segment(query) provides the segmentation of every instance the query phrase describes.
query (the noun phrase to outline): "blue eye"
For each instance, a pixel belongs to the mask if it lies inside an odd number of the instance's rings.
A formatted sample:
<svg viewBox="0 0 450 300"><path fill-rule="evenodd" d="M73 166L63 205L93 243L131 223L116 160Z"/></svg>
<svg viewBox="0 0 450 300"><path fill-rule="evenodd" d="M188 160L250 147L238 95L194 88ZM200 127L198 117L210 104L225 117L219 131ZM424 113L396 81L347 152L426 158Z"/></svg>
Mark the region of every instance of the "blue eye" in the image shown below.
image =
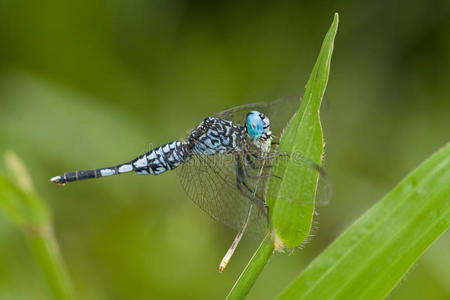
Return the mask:
<svg viewBox="0 0 450 300"><path fill-rule="evenodd" d="M263 124L264 126L263 121L261 117L261 113L257 111L250 111L247 116L246 123L246 125L247 131L251 139L257 139L261 137L264 131Z"/></svg>

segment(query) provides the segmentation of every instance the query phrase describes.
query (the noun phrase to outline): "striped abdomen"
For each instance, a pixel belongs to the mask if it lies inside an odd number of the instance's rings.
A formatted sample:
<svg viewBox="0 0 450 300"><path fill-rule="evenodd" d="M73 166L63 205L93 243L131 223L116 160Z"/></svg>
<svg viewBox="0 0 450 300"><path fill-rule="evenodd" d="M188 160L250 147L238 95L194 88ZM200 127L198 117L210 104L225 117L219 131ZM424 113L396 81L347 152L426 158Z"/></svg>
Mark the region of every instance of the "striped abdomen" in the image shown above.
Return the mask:
<svg viewBox="0 0 450 300"><path fill-rule="evenodd" d="M188 158L188 154L186 148L186 143L175 141L154 149L135 159L130 162L112 167L102 168L90 170L85 170L73 172L68 172L50 179L50 181L59 184L64 184L68 182L92 178L97 178L131 172L133 171L141 175L145 175L150 174L157 175L176 168Z"/></svg>

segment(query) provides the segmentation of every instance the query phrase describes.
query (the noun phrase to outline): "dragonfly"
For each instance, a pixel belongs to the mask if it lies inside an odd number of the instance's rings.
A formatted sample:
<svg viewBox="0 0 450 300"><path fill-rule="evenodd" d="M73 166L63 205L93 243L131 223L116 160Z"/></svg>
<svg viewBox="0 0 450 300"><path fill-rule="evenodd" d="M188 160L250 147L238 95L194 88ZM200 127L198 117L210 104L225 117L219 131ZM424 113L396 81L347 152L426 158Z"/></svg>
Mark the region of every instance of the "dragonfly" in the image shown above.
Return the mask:
<svg viewBox="0 0 450 300"><path fill-rule="evenodd" d="M219 266L221 272L225 269L244 233L255 236L261 236L270 231L270 223L269 212L265 200L268 182L272 176L276 180L283 180L271 171L278 159L290 155L278 151L278 143L283 130L300 105L300 97L288 97L269 102L259 102L235 107L206 118L183 139L173 141L153 149L125 163L108 167L64 173L51 178L50 181L62 187L70 182L134 172L139 175L159 175L171 170L176 170L183 188L190 198L203 210L213 218L238 232L230 247ZM298 161L315 170L322 179L326 174L321 167L306 158Z"/></svg>

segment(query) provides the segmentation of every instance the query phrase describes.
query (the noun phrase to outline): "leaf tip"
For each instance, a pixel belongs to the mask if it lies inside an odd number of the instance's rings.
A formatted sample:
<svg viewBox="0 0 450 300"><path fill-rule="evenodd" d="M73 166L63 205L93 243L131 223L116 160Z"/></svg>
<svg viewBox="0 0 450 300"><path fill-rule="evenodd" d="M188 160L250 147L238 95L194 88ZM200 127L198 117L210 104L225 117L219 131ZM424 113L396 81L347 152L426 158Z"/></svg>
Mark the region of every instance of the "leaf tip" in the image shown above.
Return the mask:
<svg viewBox="0 0 450 300"><path fill-rule="evenodd" d="M339 24L339 13L337 12L334 13L333 21L331 27L332 29L333 27L336 32Z"/></svg>
<svg viewBox="0 0 450 300"><path fill-rule="evenodd" d="M6 165L9 170L13 176L17 184L24 190L28 192L33 192L34 189L31 177L28 171L23 162L15 152L10 150L5 153L4 157Z"/></svg>

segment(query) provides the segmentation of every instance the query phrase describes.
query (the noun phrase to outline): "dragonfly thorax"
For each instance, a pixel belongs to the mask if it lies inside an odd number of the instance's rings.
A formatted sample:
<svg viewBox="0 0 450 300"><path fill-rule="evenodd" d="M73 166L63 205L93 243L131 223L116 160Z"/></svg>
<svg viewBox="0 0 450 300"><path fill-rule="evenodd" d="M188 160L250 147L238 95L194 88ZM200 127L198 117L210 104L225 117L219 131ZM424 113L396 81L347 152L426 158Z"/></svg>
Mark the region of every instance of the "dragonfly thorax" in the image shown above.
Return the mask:
<svg viewBox="0 0 450 300"><path fill-rule="evenodd" d="M245 133L245 129L240 125L235 125L233 122L219 118L213 117L209 117L204 119L200 125L189 134L188 142L194 154L214 155L219 154L225 154L234 152L240 145L241 140Z"/></svg>

